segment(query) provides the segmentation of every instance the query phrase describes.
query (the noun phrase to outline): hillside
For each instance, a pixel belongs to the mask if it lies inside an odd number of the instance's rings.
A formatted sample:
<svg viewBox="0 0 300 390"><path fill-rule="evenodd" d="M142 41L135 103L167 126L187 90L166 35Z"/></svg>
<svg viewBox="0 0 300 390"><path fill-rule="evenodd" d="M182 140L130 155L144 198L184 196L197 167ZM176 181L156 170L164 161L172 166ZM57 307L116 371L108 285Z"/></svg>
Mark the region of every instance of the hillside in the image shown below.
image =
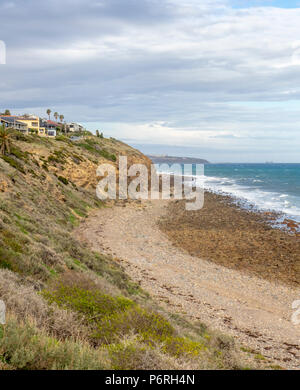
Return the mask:
<svg viewBox="0 0 300 390"><path fill-rule="evenodd" d="M183 157L167 156L148 155L147 157L151 159L155 164L161 164L165 163L170 164L209 164L209 161L208 161L204 159L189 157Z"/></svg>
<svg viewBox="0 0 300 390"><path fill-rule="evenodd" d="M91 249L74 238L72 232L90 213L105 207L113 207L112 203L104 204L95 197L96 178L95 171L100 162L117 163L119 154L128 156L129 162L151 163L149 159L136 150L114 139L101 139L90 135L74 143L64 136L53 139L22 135L15 133L12 140L11 154L0 158L0 297L7 305L6 325L0 327L0 369L160 369L205 368L220 369L241 368L256 364L248 359L248 354L235 345L233 340L223 335L212 332L202 323L189 323L182 318L162 311L140 287L132 281L115 259Z"/></svg>

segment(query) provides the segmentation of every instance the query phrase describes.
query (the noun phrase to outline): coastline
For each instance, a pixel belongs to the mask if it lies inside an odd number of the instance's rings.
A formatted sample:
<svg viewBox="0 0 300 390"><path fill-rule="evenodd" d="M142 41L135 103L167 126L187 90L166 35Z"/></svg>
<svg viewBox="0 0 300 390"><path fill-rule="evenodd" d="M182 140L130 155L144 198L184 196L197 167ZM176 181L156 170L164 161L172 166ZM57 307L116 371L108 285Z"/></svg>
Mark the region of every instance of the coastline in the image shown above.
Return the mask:
<svg viewBox="0 0 300 390"><path fill-rule="evenodd" d="M300 236L295 227L299 225L289 219L285 219L286 224L278 226L275 221L279 219L279 214L272 212L266 212L242 207L238 204L236 199L228 195L218 194L205 190L205 199L203 209L196 211L185 211L184 201L176 201L169 203L167 215L159 223L160 228L175 246L187 251L191 256L199 256L220 265L249 273L264 279L297 287L300 287Z"/></svg>
<svg viewBox="0 0 300 390"><path fill-rule="evenodd" d="M189 320L202 323L217 331L225 332L235 338L238 343L253 356L261 354L266 365L278 365L284 368L299 369L300 347L300 328L291 322L292 302L300 297L299 279L295 279L295 272L289 272L287 266L292 262L283 262L288 278L282 276L282 266L276 271L277 265L270 266L270 262L251 262L250 269L225 262L218 262L214 259L205 258L200 250L192 255L190 251L195 249L190 247L184 248L183 241L190 243L197 242L194 234L198 232L193 225L197 215L189 218L181 225L184 214L179 210L183 203L175 200L165 201L141 201L117 202L115 206L106 208L89 217L77 230L76 237L96 251L100 251L112 256L141 287L150 293L151 297L169 313L182 315ZM215 249L217 243L222 243L224 219L220 210L230 207L230 214L225 212L227 222L226 231L231 226L236 226L240 217L243 222L236 228L249 225L254 231L256 226L260 226L262 235L253 247L265 248L263 244L279 234L283 236L283 248L293 250L284 245L287 236L296 241L298 250L298 238L272 228L256 214L225 203L231 200L218 197L211 202L211 213L206 215L212 226L206 224L202 231L206 244L213 243ZM219 242L210 234L213 228L220 231ZM242 235L237 235L235 230L236 241L242 240ZM251 258L255 257L255 253L251 253Z"/></svg>
<svg viewBox="0 0 300 390"><path fill-rule="evenodd" d="M293 235L300 237L300 223L294 217L289 215L284 212L277 211L273 209L262 209L253 203L241 197L232 194L220 191L214 191L210 189L205 189L205 193L215 195L226 200L238 209L257 214L261 217L263 221L273 228L282 230Z"/></svg>

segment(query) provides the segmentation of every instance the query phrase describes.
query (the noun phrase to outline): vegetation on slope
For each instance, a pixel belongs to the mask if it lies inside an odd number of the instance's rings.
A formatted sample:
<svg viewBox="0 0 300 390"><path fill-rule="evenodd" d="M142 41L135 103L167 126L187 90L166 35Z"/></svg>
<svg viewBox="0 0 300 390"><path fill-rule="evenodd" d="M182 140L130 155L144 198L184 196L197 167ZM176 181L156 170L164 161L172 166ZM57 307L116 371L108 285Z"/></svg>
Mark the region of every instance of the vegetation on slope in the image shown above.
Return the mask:
<svg viewBox="0 0 300 390"><path fill-rule="evenodd" d="M230 338L209 332L202 324L190 324L179 318L168 315L155 306L146 293L127 276L119 265L110 258L99 253L95 253L72 237L72 230L95 208L106 207L95 196L95 170L100 161L116 163L118 154L126 154L131 161L150 162L137 151L116 140L89 136L75 143L63 135L54 140L33 135L26 137L14 132L12 136L11 154L0 157L0 297L7 305L7 324L0 327L0 369L133 369L232 368L244 367L243 359L249 355L237 350Z"/></svg>

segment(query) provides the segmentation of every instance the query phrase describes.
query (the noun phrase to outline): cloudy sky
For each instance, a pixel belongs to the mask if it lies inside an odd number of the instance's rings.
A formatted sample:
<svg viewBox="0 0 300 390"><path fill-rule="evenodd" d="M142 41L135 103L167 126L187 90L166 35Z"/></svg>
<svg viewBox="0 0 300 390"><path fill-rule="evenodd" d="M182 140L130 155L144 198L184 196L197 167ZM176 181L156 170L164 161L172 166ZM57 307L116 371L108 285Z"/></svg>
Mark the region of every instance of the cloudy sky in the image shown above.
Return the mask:
<svg viewBox="0 0 300 390"><path fill-rule="evenodd" d="M81 122L91 130L100 129L108 136L119 138L149 153L163 153L202 157L214 162L263 162L272 160L278 162L300 162L300 0L77 0L0 0L0 39L6 44L6 65L0 65L0 110L10 108L13 113L36 113L43 116L47 108L63 113L67 121Z"/></svg>

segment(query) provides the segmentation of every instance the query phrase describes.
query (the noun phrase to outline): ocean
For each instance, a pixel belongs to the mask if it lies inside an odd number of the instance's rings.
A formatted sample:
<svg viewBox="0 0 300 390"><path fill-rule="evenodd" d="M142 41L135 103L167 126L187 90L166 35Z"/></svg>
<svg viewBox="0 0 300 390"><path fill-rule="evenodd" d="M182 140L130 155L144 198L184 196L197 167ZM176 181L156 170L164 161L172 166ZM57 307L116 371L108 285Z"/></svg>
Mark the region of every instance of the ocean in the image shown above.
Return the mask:
<svg viewBox="0 0 300 390"><path fill-rule="evenodd" d="M232 196L236 198L246 207L256 208L257 210L272 211L283 213L289 218L293 219L300 222L300 164L267 164L209 164L205 165L203 182L204 188L219 193L224 193Z"/></svg>

